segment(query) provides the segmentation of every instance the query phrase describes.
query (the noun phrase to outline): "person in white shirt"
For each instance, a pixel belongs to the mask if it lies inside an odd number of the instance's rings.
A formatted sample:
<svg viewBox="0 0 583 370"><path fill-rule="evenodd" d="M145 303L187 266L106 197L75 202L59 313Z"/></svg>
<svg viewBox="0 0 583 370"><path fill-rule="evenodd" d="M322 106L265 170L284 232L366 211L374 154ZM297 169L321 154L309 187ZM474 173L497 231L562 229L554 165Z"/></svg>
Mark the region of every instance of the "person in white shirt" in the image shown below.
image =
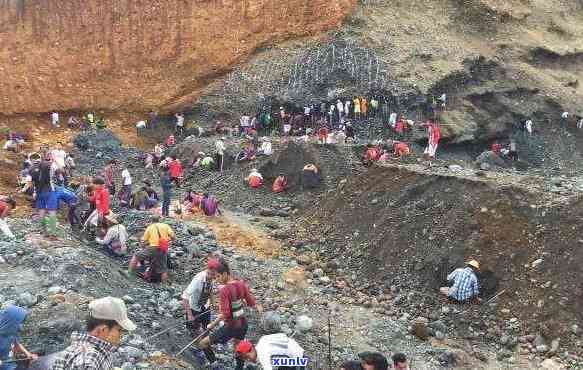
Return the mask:
<svg viewBox="0 0 583 370"><path fill-rule="evenodd" d="M336 104L337 112L338 110L339 122L341 122L342 121L344 113L344 106L342 102L338 99Z"/></svg>
<svg viewBox="0 0 583 370"><path fill-rule="evenodd" d="M285 364L280 362L281 366L290 366L287 368L304 368L307 363L301 364L296 363L292 365L292 361L296 361L304 359L304 349L293 339L281 332L281 320L278 314L272 313L269 318L269 313L264 314L264 331L274 334L265 335L261 337L255 347L249 340L243 340L237 344L235 351L241 361L248 361L254 363L259 363L262 370L271 370L276 367L274 359L288 362Z"/></svg>
<svg viewBox="0 0 583 370"><path fill-rule="evenodd" d="M184 121L185 119L183 114L181 113L177 113L175 114L176 120L176 130L175 130L178 135L182 135L183 133L184 125Z"/></svg>
<svg viewBox="0 0 583 370"><path fill-rule="evenodd" d="M272 144L271 143L268 137L263 137L261 146L258 151L257 154L258 155L262 155L269 156L273 154Z"/></svg>
<svg viewBox="0 0 583 370"><path fill-rule="evenodd" d="M224 163L224 157L226 149L225 141L225 137L222 137L216 141L215 144L215 161L218 167L221 172L223 171Z"/></svg>
<svg viewBox="0 0 583 370"><path fill-rule="evenodd" d="M142 136L141 135L146 128L146 122L142 120L143 121L138 121L136 124L136 133L138 136Z"/></svg>
<svg viewBox="0 0 583 370"><path fill-rule="evenodd" d="M58 112L54 111L56 112L52 112L51 117L51 122L54 127L60 127L59 122L59 116Z"/></svg>
<svg viewBox="0 0 583 370"><path fill-rule="evenodd" d="M566 111L561 114L561 125L565 127L566 128L568 124L569 114L570 113Z"/></svg>
<svg viewBox="0 0 583 370"><path fill-rule="evenodd" d="M389 121L389 125L392 127L394 127L396 123L397 117L397 113L394 112L390 114Z"/></svg>
<svg viewBox="0 0 583 370"><path fill-rule="evenodd" d="M250 116L246 113L244 113L242 117L240 119L240 133L241 135L245 134L250 125Z"/></svg>
<svg viewBox="0 0 583 370"><path fill-rule="evenodd" d="M529 135L532 135L533 133L533 123L530 119L525 122L525 128Z"/></svg>
<svg viewBox="0 0 583 370"><path fill-rule="evenodd" d="M67 154L63 149L62 143L58 142L57 143L56 148L52 150L50 154L54 165L57 170L63 170L65 167L65 162L67 155Z"/></svg>
<svg viewBox="0 0 583 370"><path fill-rule="evenodd" d="M127 205L129 204L132 193L132 178L130 173L127 167L125 168L124 168L121 174L122 180L122 188L118 195L118 198L121 203Z"/></svg>
<svg viewBox="0 0 583 370"><path fill-rule="evenodd" d="M347 116L349 115L351 102L350 100L346 100L344 104L344 111Z"/></svg>
<svg viewBox="0 0 583 370"><path fill-rule="evenodd" d="M191 282L181 295L183 308L184 308L188 326L191 329L193 337L197 335L200 329L205 330L211 320L210 305L212 297L213 281L217 274L217 270L220 264L219 259L208 259L206 269L195 275Z"/></svg>
<svg viewBox="0 0 583 370"><path fill-rule="evenodd" d="M117 255L123 255L127 254L127 246L128 234L126 229L124 225L120 224L112 215L107 216L105 221L108 226L107 232L103 239L97 237L95 240L98 244L107 246L111 251L113 253Z"/></svg>

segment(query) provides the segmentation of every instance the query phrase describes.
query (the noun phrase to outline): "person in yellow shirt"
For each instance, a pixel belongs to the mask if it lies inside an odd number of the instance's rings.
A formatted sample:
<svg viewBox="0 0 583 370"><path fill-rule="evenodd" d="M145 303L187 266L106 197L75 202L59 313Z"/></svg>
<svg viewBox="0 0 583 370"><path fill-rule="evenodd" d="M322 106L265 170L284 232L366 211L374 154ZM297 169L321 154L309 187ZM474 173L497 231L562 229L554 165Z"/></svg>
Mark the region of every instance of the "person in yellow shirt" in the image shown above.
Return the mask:
<svg viewBox="0 0 583 370"><path fill-rule="evenodd" d="M144 247L135 253L130 261L127 274L128 277L134 277L137 267L145 261L150 261L150 279L156 272L154 267L158 267L161 281L165 281L168 277L167 266L168 244L176 239L175 234L170 226L160 222L160 218L157 214L151 217L151 223L146 229L143 235L142 240Z"/></svg>
<svg viewBox="0 0 583 370"><path fill-rule="evenodd" d="M361 103L359 97L355 97L353 100L354 110L354 118L356 119L360 119L361 111Z"/></svg>

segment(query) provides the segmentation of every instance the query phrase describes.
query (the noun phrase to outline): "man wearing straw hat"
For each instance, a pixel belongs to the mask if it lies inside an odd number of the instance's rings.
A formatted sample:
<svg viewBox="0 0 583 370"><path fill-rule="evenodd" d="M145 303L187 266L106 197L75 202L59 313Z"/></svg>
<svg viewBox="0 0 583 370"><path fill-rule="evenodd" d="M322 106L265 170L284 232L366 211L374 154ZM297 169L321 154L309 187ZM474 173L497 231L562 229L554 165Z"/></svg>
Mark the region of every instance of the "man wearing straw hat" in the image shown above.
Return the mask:
<svg viewBox="0 0 583 370"><path fill-rule="evenodd" d="M452 285L449 287L440 287L440 293L446 296L452 301L460 303L464 303L476 298L479 294L479 286L476 274L480 267L479 262L475 260L466 261L466 267L457 269L455 270L447 276L447 282Z"/></svg>

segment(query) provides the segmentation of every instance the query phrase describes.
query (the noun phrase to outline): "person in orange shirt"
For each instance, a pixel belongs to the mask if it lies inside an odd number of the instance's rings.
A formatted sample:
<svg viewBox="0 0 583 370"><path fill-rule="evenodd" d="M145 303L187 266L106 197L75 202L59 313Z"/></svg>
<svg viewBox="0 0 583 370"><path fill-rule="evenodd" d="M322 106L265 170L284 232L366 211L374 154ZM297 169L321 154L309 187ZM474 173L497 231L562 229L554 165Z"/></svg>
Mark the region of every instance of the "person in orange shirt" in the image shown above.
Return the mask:
<svg viewBox="0 0 583 370"><path fill-rule="evenodd" d="M365 97L361 97L360 101L361 109L362 116L366 118L367 117L368 107L368 102L366 98Z"/></svg>
<svg viewBox="0 0 583 370"><path fill-rule="evenodd" d="M399 158L403 156L406 156L410 154L410 147L406 144L408 143L396 141L393 146L394 153L395 158Z"/></svg>
<svg viewBox="0 0 583 370"><path fill-rule="evenodd" d="M370 164L373 162L377 161L380 157L381 154L379 148L374 146L370 146L366 149L363 160L365 164Z"/></svg>
<svg viewBox="0 0 583 370"><path fill-rule="evenodd" d="M284 174L280 173L278 177L275 180L272 187L272 191L275 193L280 193L286 190L288 185L287 180Z"/></svg>
<svg viewBox="0 0 583 370"><path fill-rule="evenodd" d="M356 96L353 100L354 110L354 118L357 119L357 118L360 119L361 109L361 103L359 98L357 97Z"/></svg>
<svg viewBox="0 0 583 370"><path fill-rule="evenodd" d="M250 187L253 188L258 188L262 186L264 181L264 180L262 176L258 171L258 170L254 168L246 179L245 179Z"/></svg>

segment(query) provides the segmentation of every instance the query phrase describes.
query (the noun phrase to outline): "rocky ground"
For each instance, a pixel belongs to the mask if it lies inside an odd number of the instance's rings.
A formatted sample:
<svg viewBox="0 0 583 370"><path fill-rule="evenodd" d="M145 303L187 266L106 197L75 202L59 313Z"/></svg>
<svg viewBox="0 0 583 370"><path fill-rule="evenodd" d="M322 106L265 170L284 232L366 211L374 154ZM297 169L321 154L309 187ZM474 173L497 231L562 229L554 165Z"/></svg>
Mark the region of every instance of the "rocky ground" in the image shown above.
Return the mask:
<svg viewBox="0 0 583 370"><path fill-rule="evenodd" d="M307 315L314 319L315 327L311 332L295 334L312 360L312 369L328 367L328 322L330 318L332 361L335 365L365 349L376 349L388 354L398 351L407 352L413 359L413 368L436 369L447 367L480 369L511 368L537 368L546 358L545 367L556 368L566 365L577 368L578 358L564 350L565 343L578 343L579 326L574 322L560 341L537 332L525 332L526 321L517 313L518 307L502 307L497 298L482 307L460 307L440 301L431 290L407 282L423 282L404 268L379 283L353 262L355 257L365 257L363 249L352 250L349 255L343 255L343 243L336 239L341 222L328 215L328 226L313 221L310 233L302 234L305 218L311 213L314 221L322 214L309 205L321 201L324 213L330 201L347 193L354 182L345 180L352 174L366 171L357 161L358 147L331 147L278 141L276 157L243 166L233 165L224 174L189 171L188 186L212 191L222 199L225 216L211 220L200 216L166 219L177 230L178 241L172 249L171 283L158 285L129 281L117 272L127 266L127 258L115 258L64 225L57 241L47 241L40 236L38 226L30 219L11 219L10 223L18 237L17 241L0 243L1 270L0 301L13 302L31 308L32 314L25 327L23 341L33 350L48 354L63 348L71 331L81 328L86 305L91 298L109 295L122 297L129 305L131 318L137 322L139 331L124 338L117 361L124 368L193 368L189 352L179 359L172 356L190 340L182 324L168 334L153 338L154 334L183 319L178 297L193 274L201 269L210 254L222 254L230 261L238 275L246 279L266 310L276 310L284 316L287 332L293 332L297 316ZM140 150L122 146L116 137L106 131L81 134L74 142L79 174L95 174L110 157L129 165L135 180L157 177L139 166ZM322 189L310 194L295 189L284 196L275 196L265 189L254 194L243 186L242 177L252 165L269 172L289 171L291 175L307 159L321 165L325 178ZM115 209L131 234L130 250L137 248L137 240L147 224L148 213ZM471 170L441 167L428 169L414 160L406 166L431 176L473 177ZM549 182L550 186L575 192L579 184L566 180ZM251 338L256 339L260 334L258 316L251 314ZM219 357L228 369L231 365L229 349L222 348ZM359 237L351 227L345 227L349 244ZM211 138L196 141L203 149L213 144ZM545 256L543 262L532 261L533 270L547 264ZM195 145L191 139L180 144L187 147ZM343 206L336 206L337 214L342 218ZM326 250L332 244L338 248L334 253ZM519 175L515 175L518 184L524 181Z"/></svg>
<svg viewBox="0 0 583 370"><path fill-rule="evenodd" d="M34 350L47 354L63 348L71 331L81 328L86 305L91 298L109 295L123 297L129 306L131 318L138 323L138 332L124 338L117 364L126 368L193 368L189 353L178 359L172 356L190 339L181 325L167 334L152 339L154 334L183 319L178 297L193 274L201 269L208 255L220 253L229 260L237 274L248 281L265 310L276 310L284 316L287 332L293 332L297 316L308 315L314 319L315 327L311 332L295 334L312 360L312 368L319 369L328 367L328 321L330 317L332 361L335 365L365 349L377 349L389 354L400 350L412 356L414 369L437 369L446 367L487 369L502 368L536 368L545 356L527 355L531 347L535 353L561 355L546 362L546 366L576 365L575 358L556 348L557 343L538 336L522 335L520 320L512 317L496 332L491 333L475 315L486 313L492 323L498 313L496 300L477 311L447 304L420 290L412 290L392 279L380 284L349 270L350 260L330 259L322 255L325 242L331 235L329 230L321 228L309 238L291 237L296 215L306 209L306 199L323 199L327 194L338 193L337 186L348 186L342 179L351 172L330 172L321 191L308 195L291 193L283 197L267 196L268 191L252 196L248 190L237 185L247 168L234 166L224 174L192 174L189 182L194 186L207 184L206 190L221 188L210 178L218 179L231 190L216 191L224 200L225 216L220 220L209 220L200 216L166 219L177 230L178 240L172 251L171 283L158 285L129 281L117 272L126 266L127 258L113 257L83 237L63 226L56 241L43 240L33 219L14 219L10 222L18 237L17 241L0 243L1 264L0 299L3 303L12 301L30 308L32 312L24 330L23 341ZM143 173L137 161L141 154L137 149L125 148L108 132L84 133L75 140L79 174L97 173L108 158L118 158L124 163L132 163L131 171L136 179L153 178L151 173ZM279 143L279 155L294 153L314 160L326 171L338 163L338 157L329 158L321 154L328 152L356 153L353 148L329 148L291 143ZM140 234L147 224L148 213L114 208L132 236L129 249L136 249ZM274 165L286 167L283 155L256 165L266 169ZM257 315L251 314L251 339L260 335ZM231 365L228 348L222 348L219 357L228 369ZM227 234L226 228L253 236L242 240ZM485 332L499 336L499 343L479 339ZM293 161L287 168L292 171L302 160ZM268 247L257 242L261 239L270 240ZM270 249L270 253L261 253L261 247ZM576 336L579 329L575 325L571 329Z"/></svg>

